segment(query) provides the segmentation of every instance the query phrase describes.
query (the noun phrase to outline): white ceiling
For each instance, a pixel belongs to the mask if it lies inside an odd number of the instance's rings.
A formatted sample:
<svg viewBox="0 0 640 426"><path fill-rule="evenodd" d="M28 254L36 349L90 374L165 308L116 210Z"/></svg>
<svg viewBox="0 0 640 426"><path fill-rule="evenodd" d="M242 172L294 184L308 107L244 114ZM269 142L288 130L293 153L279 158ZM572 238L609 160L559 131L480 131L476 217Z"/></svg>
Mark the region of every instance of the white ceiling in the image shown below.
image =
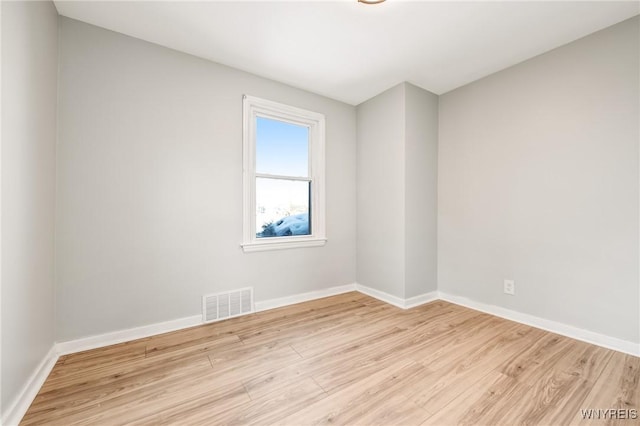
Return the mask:
<svg viewBox="0 0 640 426"><path fill-rule="evenodd" d="M408 81L438 95L594 32L640 13L640 1L607 2L429 2L390 0L378 5L362 5L353 0L284 2L280 1L173 2L159 1L55 1L59 14L243 70L352 104L357 104L402 81Z"/></svg>

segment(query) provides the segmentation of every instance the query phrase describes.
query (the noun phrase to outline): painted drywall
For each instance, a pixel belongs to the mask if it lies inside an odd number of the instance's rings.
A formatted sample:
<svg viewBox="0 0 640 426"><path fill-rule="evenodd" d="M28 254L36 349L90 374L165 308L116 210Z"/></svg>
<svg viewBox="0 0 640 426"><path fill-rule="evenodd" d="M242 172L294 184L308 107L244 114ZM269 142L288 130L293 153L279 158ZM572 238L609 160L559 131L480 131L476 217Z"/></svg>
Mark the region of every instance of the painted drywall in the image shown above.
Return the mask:
<svg viewBox="0 0 640 426"><path fill-rule="evenodd" d="M356 112L352 106L172 50L66 18L60 18L59 134L56 263L57 289L57 338L66 340L200 314L202 295L247 286L254 286L256 302L355 282L356 221ZM322 247L250 253L241 251L242 233L242 97L244 93L322 113L326 115L326 216L327 244Z"/></svg>
<svg viewBox="0 0 640 426"><path fill-rule="evenodd" d="M640 321L638 261L639 141L640 94L639 89L639 21L636 17L441 96L440 100L438 186L438 286L441 291L571 325L633 342L640 342ZM504 278L516 280L516 296L503 295Z"/></svg>
<svg viewBox="0 0 640 426"><path fill-rule="evenodd" d="M54 344L54 233L57 72L57 13L52 2L1 2L2 26L2 223L2 306L1 331L2 349L1 386L3 417L13 403L31 375Z"/></svg>
<svg viewBox="0 0 640 426"><path fill-rule="evenodd" d="M402 298L409 298L436 290L437 248L436 242L437 190L438 96L408 83L402 83L357 106L357 201L357 279L359 284Z"/></svg>
<svg viewBox="0 0 640 426"><path fill-rule="evenodd" d="M404 261L405 241L405 218L404 163L405 159L404 122L404 84L400 84L359 105L357 109L357 275L358 283L390 294L397 297L404 298L405 265Z"/></svg>
<svg viewBox="0 0 640 426"><path fill-rule="evenodd" d="M405 83L405 222L405 299L437 290L437 201L438 135L438 96L411 84Z"/></svg>

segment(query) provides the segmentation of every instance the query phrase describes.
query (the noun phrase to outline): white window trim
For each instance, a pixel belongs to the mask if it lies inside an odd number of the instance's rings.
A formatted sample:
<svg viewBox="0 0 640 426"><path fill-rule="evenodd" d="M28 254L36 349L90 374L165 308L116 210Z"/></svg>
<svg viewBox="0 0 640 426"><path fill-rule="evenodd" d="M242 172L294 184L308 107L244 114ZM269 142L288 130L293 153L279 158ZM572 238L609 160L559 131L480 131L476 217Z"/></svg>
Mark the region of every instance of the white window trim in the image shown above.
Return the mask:
<svg viewBox="0 0 640 426"><path fill-rule="evenodd" d="M255 97L244 95L243 100L243 237L242 249L246 252L321 246L326 243L325 220L325 118L322 114ZM255 234L256 207L255 184L256 179L255 164L256 147L255 142L255 126L257 116L265 117L309 127L309 148L310 164L309 177L312 181L311 206L311 235L261 238L257 238Z"/></svg>

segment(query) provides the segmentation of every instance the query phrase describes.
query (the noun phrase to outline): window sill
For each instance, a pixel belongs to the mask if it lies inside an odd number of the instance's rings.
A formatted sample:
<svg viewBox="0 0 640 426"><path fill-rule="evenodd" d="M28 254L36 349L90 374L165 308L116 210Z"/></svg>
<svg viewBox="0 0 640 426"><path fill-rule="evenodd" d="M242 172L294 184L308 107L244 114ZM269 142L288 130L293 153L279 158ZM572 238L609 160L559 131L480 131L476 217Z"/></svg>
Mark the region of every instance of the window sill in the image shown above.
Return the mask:
<svg viewBox="0 0 640 426"><path fill-rule="evenodd" d="M271 241L262 241L240 244L245 253L250 252L265 251L286 249L301 248L325 246L326 242L326 238L312 238L314 239L295 240L287 239L289 240Z"/></svg>

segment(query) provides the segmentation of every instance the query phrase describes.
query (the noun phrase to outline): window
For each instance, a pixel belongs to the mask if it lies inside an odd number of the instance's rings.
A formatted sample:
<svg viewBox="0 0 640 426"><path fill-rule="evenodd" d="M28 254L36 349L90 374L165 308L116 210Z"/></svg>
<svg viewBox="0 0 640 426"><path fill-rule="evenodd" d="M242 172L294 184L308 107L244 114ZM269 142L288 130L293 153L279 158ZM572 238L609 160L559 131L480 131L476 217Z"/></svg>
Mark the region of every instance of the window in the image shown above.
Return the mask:
<svg viewBox="0 0 640 426"><path fill-rule="evenodd" d="M243 105L244 217L244 240L242 246L245 252L289 248L319 246L325 244L324 205L324 156L325 118L321 114L245 95Z"/></svg>

